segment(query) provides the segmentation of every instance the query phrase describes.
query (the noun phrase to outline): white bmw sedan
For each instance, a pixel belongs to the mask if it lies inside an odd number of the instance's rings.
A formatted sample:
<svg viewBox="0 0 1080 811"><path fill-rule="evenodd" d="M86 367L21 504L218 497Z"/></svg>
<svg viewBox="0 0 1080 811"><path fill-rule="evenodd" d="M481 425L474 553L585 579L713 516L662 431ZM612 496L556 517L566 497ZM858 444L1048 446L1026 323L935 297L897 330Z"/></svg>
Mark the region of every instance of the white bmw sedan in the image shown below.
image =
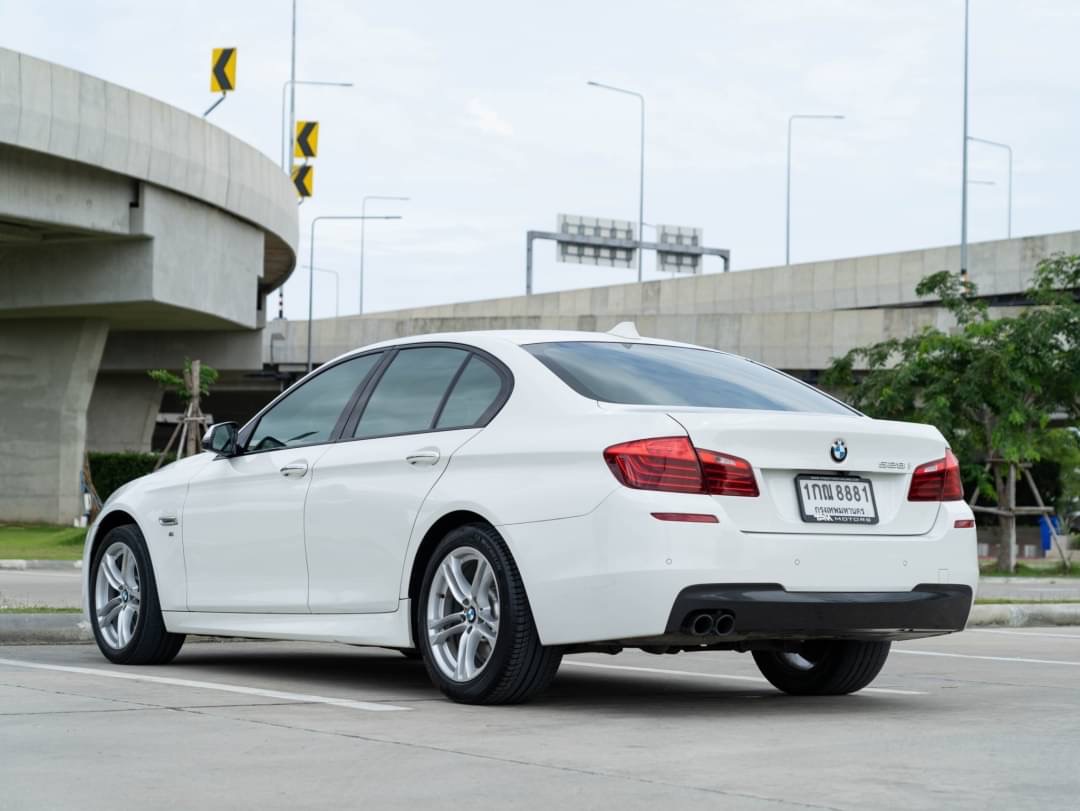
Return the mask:
<svg viewBox="0 0 1080 811"><path fill-rule="evenodd" d="M126 485L111 497L87 536L83 569L88 613L99 648L113 663L168 663L189 634L329 641L394 648L422 659L433 682L450 698L472 704L522 701L551 683L564 653L639 648L657 654L711 650L747 652L774 686L795 695L851 693L869 684L883 667L892 641L962 630L978 579L974 519L963 497L956 458L933 426L873 420L791 376L723 351L639 337L630 324L607 333L477 332L414 337L369 346L332 360L291 387L245 425L217 424L206 433L207 450Z"/></svg>

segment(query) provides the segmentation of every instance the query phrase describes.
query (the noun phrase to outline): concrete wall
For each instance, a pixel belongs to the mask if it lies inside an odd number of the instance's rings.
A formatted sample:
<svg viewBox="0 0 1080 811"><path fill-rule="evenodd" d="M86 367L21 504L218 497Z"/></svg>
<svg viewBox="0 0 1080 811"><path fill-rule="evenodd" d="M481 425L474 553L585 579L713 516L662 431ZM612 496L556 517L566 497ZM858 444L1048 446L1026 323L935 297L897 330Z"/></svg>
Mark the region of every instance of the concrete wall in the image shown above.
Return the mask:
<svg viewBox="0 0 1080 811"><path fill-rule="evenodd" d="M144 379L147 368L177 368L190 356L224 369L261 369L259 330L265 322L264 296L287 279L295 264L298 224L295 189L273 160L201 118L90 76L0 47L0 520L68 521L82 513L77 494L94 379L107 345L111 365L131 378L103 377L92 398L90 448L145 449L161 397Z"/></svg>
<svg viewBox="0 0 1080 811"><path fill-rule="evenodd" d="M950 315L931 300L919 300L913 289L925 275L958 265L958 248L929 249L800 265L559 292L319 320L313 323L314 360L321 363L343 352L381 340L417 334L478 329L538 329L607 330L620 321L634 321L642 335L689 342L732 351L787 370L819 370L854 347L893 337L904 337L932 324L944 330L954 325ZM970 245L971 277L983 295L1016 295L1026 287L1039 260L1058 251L1080 253L1080 231ZM265 362L300 364L306 359L306 321L273 321L263 334Z"/></svg>
<svg viewBox="0 0 1080 811"><path fill-rule="evenodd" d="M298 236L295 196L290 180L270 158L201 118L138 93L73 70L0 47L0 143L87 165L174 191L226 211L261 228L271 240L283 243L289 251L267 251L272 260L264 271L264 286L277 287L292 272ZM60 208L81 202L80 198L64 195L55 201Z"/></svg>
<svg viewBox="0 0 1080 811"><path fill-rule="evenodd" d="M117 375L99 373L95 380L87 414L87 450L91 452L147 452L151 450L151 443L163 394L159 385L145 374Z"/></svg>
<svg viewBox="0 0 1080 811"><path fill-rule="evenodd" d="M0 380L4 381L0 414L0 522L39 521L66 523L82 512L79 503L79 477L85 444L86 414L108 328L104 322L87 320L40 320L21 322L0 320Z"/></svg>

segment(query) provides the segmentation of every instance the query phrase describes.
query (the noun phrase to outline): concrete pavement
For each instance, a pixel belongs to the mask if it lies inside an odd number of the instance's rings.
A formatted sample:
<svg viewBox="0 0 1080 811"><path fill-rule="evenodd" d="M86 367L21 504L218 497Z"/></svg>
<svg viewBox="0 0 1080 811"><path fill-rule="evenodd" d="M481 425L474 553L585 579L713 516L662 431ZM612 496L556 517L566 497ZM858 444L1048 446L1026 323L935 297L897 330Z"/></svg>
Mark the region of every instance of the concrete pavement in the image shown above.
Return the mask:
<svg viewBox="0 0 1080 811"><path fill-rule="evenodd" d="M550 693L529 705L509 708L464 707L445 701L429 686L423 667L394 653L329 645L281 643L188 644L172 666L124 669L108 665L92 646L0 647L0 809L59 807L116 808L151 802L156 808L302 808L335 806L393 808L475 805L505 808L589 807L652 808L1071 808L1080 789L1075 763L1080 753L1080 629L1026 630L976 630L950 637L899 643L873 689L843 698L802 699L783 696L761 681L748 654L568 656Z"/></svg>
<svg viewBox="0 0 1080 811"><path fill-rule="evenodd" d="M31 568L24 571L0 570L0 607L23 606L29 605L61 607L77 607L81 605L79 572L75 570L67 571L40 570ZM1031 602L1080 600L1080 578L982 578L978 588L978 596L984 598L1011 599Z"/></svg>
<svg viewBox="0 0 1080 811"><path fill-rule="evenodd" d="M62 607L81 607L81 572L73 568L67 571L51 569L0 570L0 608L35 606Z"/></svg>

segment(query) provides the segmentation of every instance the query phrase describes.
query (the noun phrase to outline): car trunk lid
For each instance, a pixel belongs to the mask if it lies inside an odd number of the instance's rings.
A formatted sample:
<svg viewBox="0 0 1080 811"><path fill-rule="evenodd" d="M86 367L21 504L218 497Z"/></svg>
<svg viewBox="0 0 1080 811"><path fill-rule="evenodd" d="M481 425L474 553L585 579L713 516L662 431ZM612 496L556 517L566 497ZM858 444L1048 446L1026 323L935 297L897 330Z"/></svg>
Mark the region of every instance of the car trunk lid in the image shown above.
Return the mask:
<svg viewBox="0 0 1080 811"><path fill-rule="evenodd" d="M861 416L732 410L668 410L669 415L685 428L695 446L741 457L753 466L760 490L758 498L715 496L727 517L742 531L766 533L917 535L929 532L938 516L939 502L907 501L912 470L919 465L945 456L946 443L932 426L875 420ZM860 478L872 486L876 523L847 523L852 520L867 521L866 517L852 519L832 511L843 508L823 507L817 499L824 492L831 496L836 484L847 485L847 499L857 513L865 512L864 487L857 495L852 488ZM818 490L807 490L802 505L796 488L804 483L810 488L818 484ZM844 448L833 455L833 447L840 442ZM805 511L818 518L807 520ZM822 492L821 484L832 485Z"/></svg>

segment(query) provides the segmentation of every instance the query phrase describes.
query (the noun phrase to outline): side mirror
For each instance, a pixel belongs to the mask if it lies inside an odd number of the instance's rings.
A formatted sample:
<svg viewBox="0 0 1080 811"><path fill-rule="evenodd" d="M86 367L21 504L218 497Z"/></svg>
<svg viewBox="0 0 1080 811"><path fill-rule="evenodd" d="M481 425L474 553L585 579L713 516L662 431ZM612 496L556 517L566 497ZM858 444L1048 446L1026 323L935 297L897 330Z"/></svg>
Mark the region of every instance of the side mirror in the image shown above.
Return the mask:
<svg viewBox="0 0 1080 811"><path fill-rule="evenodd" d="M211 425L203 436L202 441L204 449L214 452L221 456L229 457L237 455L238 424L234 422L225 422Z"/></svg>

